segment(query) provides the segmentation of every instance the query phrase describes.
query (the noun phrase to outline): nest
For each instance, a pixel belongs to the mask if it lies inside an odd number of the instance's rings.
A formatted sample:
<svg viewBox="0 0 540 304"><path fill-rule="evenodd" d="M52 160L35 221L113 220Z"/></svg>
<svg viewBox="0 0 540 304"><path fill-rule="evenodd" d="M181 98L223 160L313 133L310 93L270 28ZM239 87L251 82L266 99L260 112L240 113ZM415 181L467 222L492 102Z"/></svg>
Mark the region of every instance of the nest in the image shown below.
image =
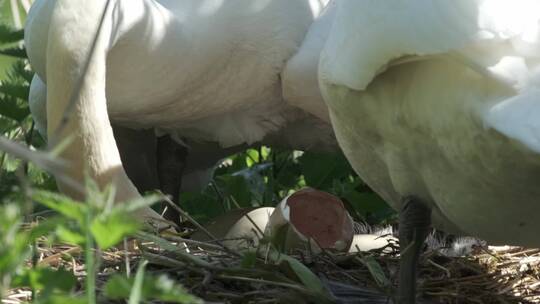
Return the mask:
<svg viewBox="0 0 540 304"><path fill-rule="evenodd" d="M449 258L436 252L432 252L424 255L421 267L421 276L423 280L420 291L426 296L433 298L439 303L540 303L540 283L539 279L540 269L540 249L527 249L519 247L499 246L477 247L472 254L467 256Z"/></svg>
<svg viewBox="0 0 540 304"><path fill-rule="evenodd" d="M220 239L209 242L198 242L175 235L160 235L140 234L138 245L128 249L117 249L98 253L101 258L97 282L100 303L124 303L108 300L102 296L102 288L109 277L128 268L132 271L142 259L149 260L148 271L157 274L164 273L207 302L236 303L391 303L391 295L395 287L399 260L396 246L392 245L387 248L366 253L351 254L324 252L316 255L307 251L297 251L289 254L310 269L333 295L327 299L302 284L296 273L268 256L267 245L258 245L246 264L246 255L231 251L221 245ZM421 257L418 290L422 298L421 303L540 303L539 278L540 249L526 249L518 247L483 247L476 247L472 253L465 256L449 257L443 254L441 250L427 250ZM39 246L39 264L70 269L79 279L78 293L83 293L83 281L86 274L84 256L81 248L67 245L48 246L44 240ZM31 292L23 288L11 290L1 303L22 303L30 300Z"/></svg>

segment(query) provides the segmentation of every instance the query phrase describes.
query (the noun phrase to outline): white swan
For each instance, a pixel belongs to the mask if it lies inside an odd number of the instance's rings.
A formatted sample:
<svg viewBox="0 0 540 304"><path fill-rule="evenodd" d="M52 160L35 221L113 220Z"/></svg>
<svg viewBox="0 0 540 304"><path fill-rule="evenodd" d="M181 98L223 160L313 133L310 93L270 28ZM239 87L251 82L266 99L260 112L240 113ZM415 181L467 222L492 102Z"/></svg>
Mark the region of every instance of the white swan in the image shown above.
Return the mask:
<svg viewBox="0 0 540 304"><path fill-rule="evenodd" d="M41 121L46 122L49 141L53 143L73 135L72 141L61 155L73 163L67 174L76 180L82 181L85 169L102 185L113 181L119 187L117 200L122 201L139 195L124 171L114 139L110 122L133 128L156 128L166 132L200 140L217 142L226 147L259 141L269 134L279 132L284 127L304 120L319 125L325 123L286 103L282 96L279 75L287 59L293 55L302 41L310 24L323 8L328 0L113 0L109 1L37 0L30 11L26 24L25 41L30 61L37 74L33 85L36 89L34 108L44 113L43 100L46 100L46 115ZM67 186L60 184L62 190L75 196L81 196ZM98 35L94 41L101 19L104 20ZM309 136L320 141L321 134L314 134ZM71 115L68 121L64 115L66 110ZM148 210L143 215L157 216Z"/></svg>
<svg viewBox="0 0 540 304"><path fill-rule="evenodd" d="M131 181L141 193L158 189L171 196L173 202L178 203L180 191L200 191L208 184L216 164L225 157L247 149L249 145L243 144L225 148L214 142L192 140L184 137L178 142L165 135L157 136L155 129L133 129L119 126L112 123L116 145L119 151L123 169ZM306 115L288 123L277 131L267 134L257 145L263 144L277 148L294 149L324 152L337 152L338 146L328 116L323 120L311 115ZM36 129L43 135L47 135L46 103L47 91L46 86L36 74L30 86L29 104L31 112L35 122ZM179 214L162 203L162 211L166 211L163 215L165 219L175 222L179 220ZM326 111L326 107L322 101L322 97L319 97L320 102L314 104Z"/></svg>
<svg viewBox="0 0 540 304"><path fill-rule="evenodd" d="M537 232L540 227L540 132L540 2L531 0L514 1L486 0L432 1L378 1L344 0L338 2L336 15L320 57L319 81L340 146L359 175L397 210L402 210L401 247L412 245L403 255L399 303L414 303L414 267L418 250L431 219L434 225L445 230L478 236L492 243L508 243L527 246L540 246Z"/></svg>

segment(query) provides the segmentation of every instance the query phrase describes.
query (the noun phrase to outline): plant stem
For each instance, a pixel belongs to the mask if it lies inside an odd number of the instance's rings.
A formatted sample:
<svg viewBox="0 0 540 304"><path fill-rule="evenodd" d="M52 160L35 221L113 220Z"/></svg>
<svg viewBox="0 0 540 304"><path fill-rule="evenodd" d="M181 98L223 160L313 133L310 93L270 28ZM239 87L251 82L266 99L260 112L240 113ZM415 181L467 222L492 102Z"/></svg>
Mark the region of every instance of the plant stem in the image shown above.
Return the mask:
<svg viewBox="0 0 540 304"><path fill-rule="evenodd" d="M86 233L85 251L86 267L87 272L86 281L86 286L87 302L90 304L96 304L96 281L95 257L93 249L94 249L94 241L90 230L90 226L92 221L92 212L91 208L89 208L84 229Z"/></svg>

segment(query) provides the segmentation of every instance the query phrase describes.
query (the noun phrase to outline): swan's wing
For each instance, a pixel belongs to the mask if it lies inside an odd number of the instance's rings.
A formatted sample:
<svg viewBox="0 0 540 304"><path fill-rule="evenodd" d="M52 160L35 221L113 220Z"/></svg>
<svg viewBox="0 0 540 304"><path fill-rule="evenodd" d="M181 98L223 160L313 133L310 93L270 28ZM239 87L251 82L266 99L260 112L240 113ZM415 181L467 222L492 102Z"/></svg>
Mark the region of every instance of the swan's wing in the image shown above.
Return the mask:
<svg viewBox="0 0 540 304"><path fill-rule="evenodd" d="M414 1L357 1L339 1L335 20L324 48L322 52L319 71L321 80L329 84L341 85L355 90L363 90L393 60L408 56L426 56L437 55L452 56L482 73L488 70L487 76L515 85L516 79L507 79L506 75L497 75L497 71L490 71L489 67L495 65L506 56L513 56L538 59L540 52L540 2L531 0L506 1L490 0L461 0L449 2L424 0Z"/></svg>
<svg viewBox="0 0 540 304"><path fill-rule="evenodd" d="M363 90L383 71L415 61L430 60L440 58L449 59L467 67L504 88L499 98L483 105L475 115L483 122L486 128L492 128L505 135L522 143L532 150L540 152L540 72L540 1L528 0L459 0L450 2L422 0L414 1L375 1L352 0L339 2L334 23L322 52L319 70L320 81L328 85L335 85L354 90Z"/></svg>
<svg viewBox="0 0 540 304"><path fill-rule="evenodd" d="M497 103L485 109L482 114L483 119L486 127L494 129L508 137L520 142L533 151L540 153L540 89L535 89L526 90L526 91Z"/></svg>
<svg viewBox="0 0 540 304"><path fill-rule="evenodd" d="M417 55L408 55L392 60L387 65L383 66L385 70L402 65L415 62L432 60L449 59L458 64L464 65L482 76L493 81L495 83L501 87L506 89L509 93L517 94L517 80L520 80L520 76L510 72L527 73L527 67L521 68L520 63L515 61L511 63L506 62L505 69L497 68L497 66L491 67L486 66L481 63L476 61L474 57L469 56L467 54L457 51L449 51L448 53L440 54L419 56ZM515 66L509 67L509 63L510 64ZM507 70L510 68L511 71Z"/></svg>

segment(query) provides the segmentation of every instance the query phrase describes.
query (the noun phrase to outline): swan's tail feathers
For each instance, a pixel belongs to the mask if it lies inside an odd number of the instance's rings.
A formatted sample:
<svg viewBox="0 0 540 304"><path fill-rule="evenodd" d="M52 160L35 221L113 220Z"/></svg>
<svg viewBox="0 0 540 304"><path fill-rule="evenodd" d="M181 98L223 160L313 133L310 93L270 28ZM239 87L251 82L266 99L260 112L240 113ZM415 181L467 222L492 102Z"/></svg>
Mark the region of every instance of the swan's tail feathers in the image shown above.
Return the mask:
<svg viewBox="0 0 540 304"><path fill-rule="evenodd" d="M530 88L519 94L504 100L486 109L482 116L486 127L494 129L506 136L519 142L535 152L540 153L540 89Z"/></svg>

